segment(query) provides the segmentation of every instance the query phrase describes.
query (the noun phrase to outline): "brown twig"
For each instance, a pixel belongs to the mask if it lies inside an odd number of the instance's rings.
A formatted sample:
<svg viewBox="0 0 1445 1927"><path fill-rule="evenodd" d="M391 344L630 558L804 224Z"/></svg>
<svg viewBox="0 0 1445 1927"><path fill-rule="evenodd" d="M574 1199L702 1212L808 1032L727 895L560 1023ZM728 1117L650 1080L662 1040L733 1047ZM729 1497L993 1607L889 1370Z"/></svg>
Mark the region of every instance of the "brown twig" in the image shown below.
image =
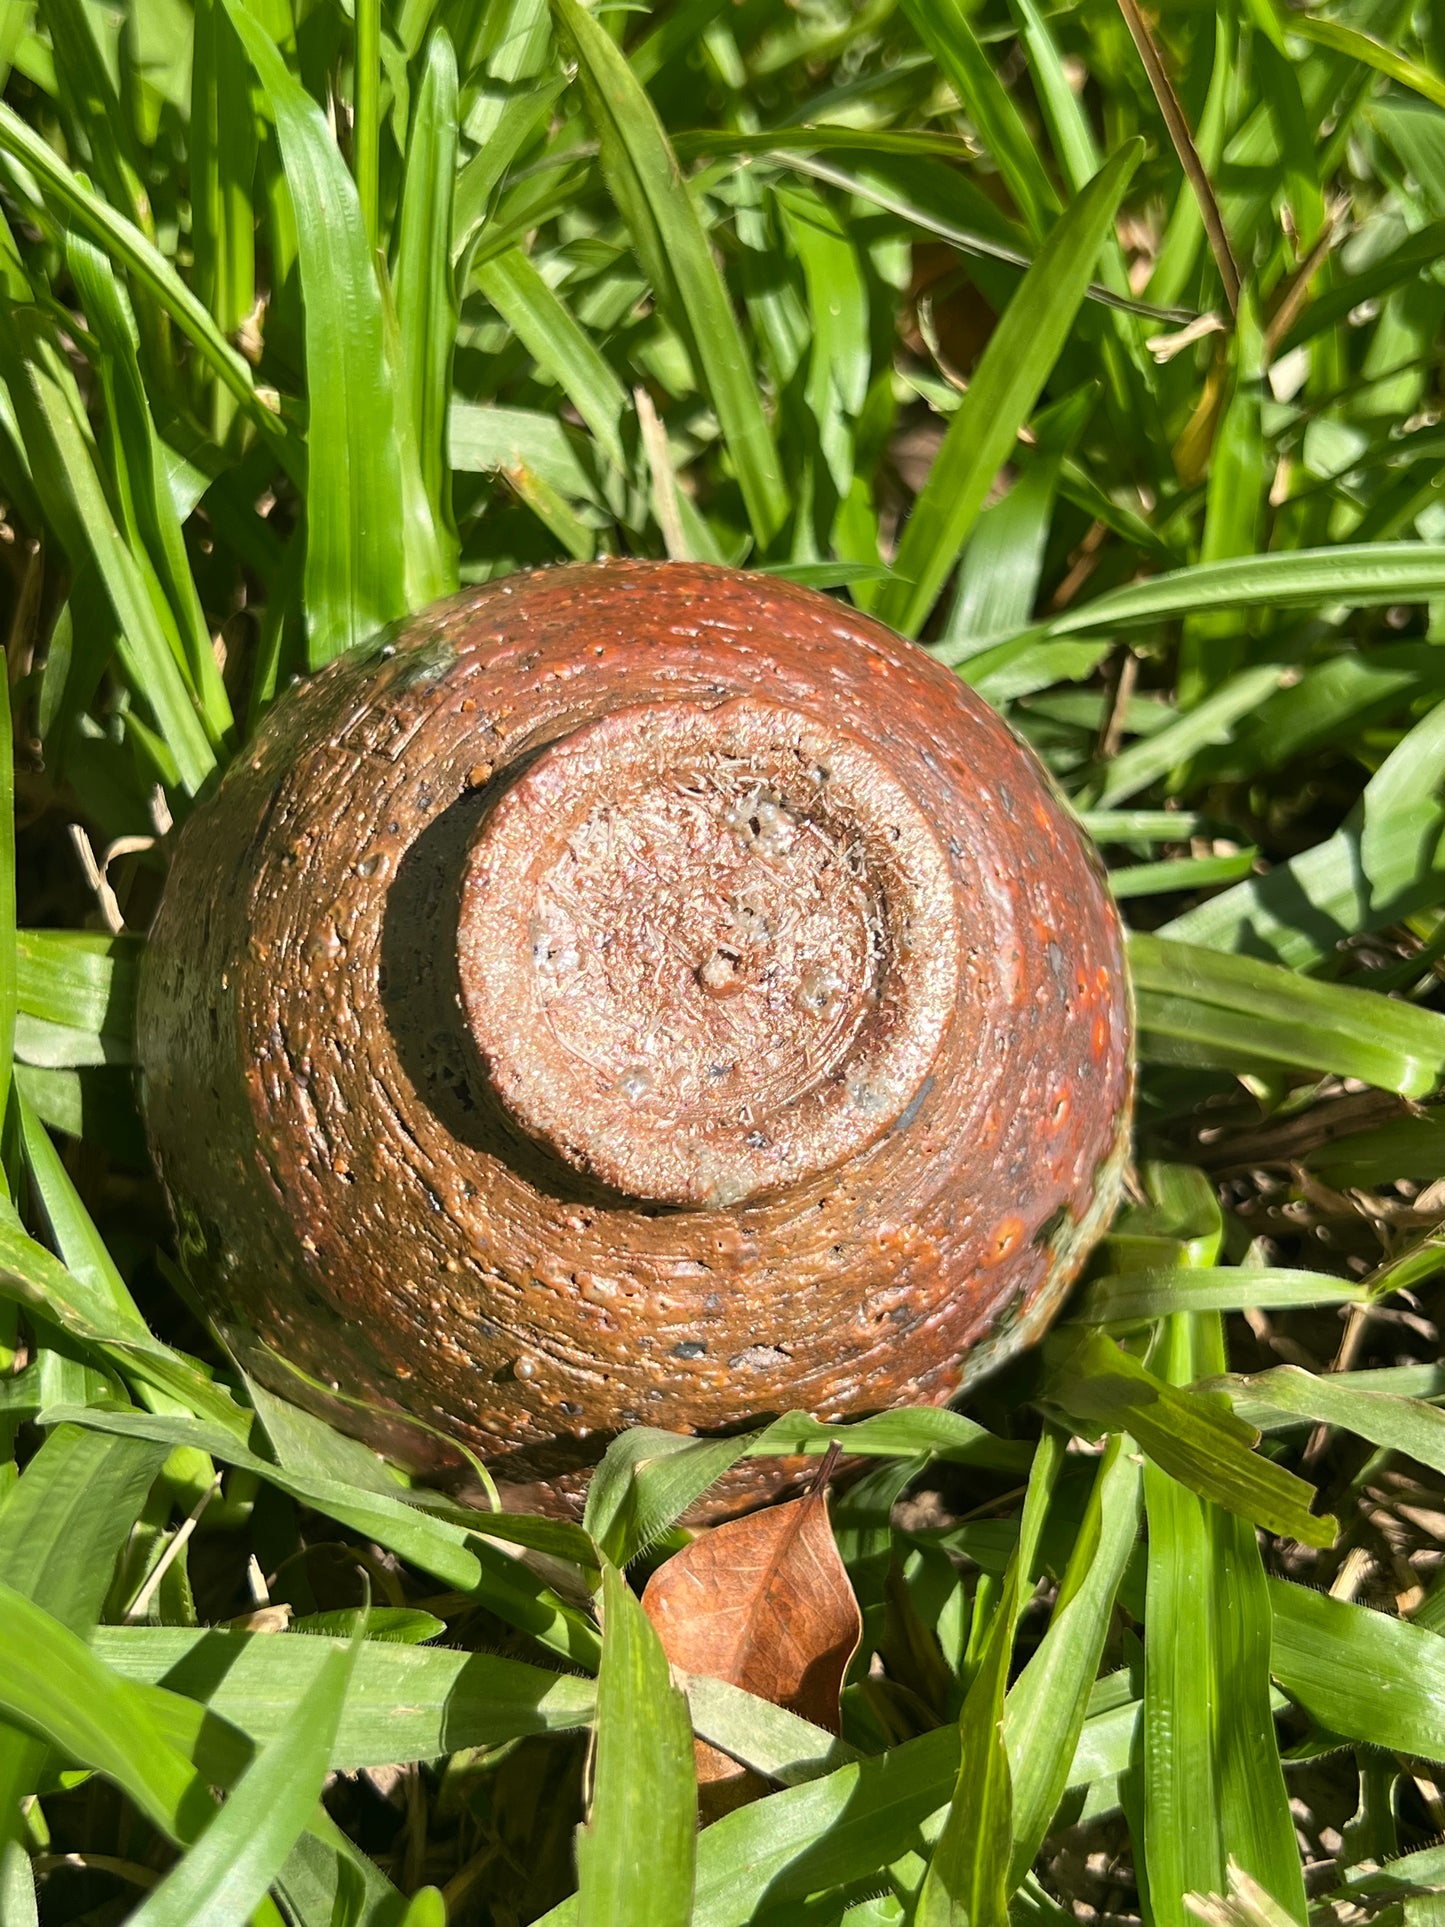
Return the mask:
<svg viewBox="0 0 1445 1927"><path fill-rule="evenodd" d="M1218 266L1230 313L1237 315L1241 288L1241 277L1211 182L1199 154L1187 118L1164 65L1160 50L1135 0L1118 0L1120 11L1137 48L1185 174L1198 203L1209 243Z"/></svg>
<svg viewBox="0 0 1445 1927"><path fill-rule="evenodd" d="M822 1496L834 1475L843 1455L843 1446L835 1439L828 1447L822 1459L812 1484L809 1496Z"/></svg>
<svg viewBox="0 0 1445 1927"><path fill-rule="evenodd" d="M1340 224L1348 206L1342 201L1333 204L1327 209L1321 230L1307 256L1291 277L1265 327L1264 340L1266 362L1273 360L1280 344L1306 303L1311 283L1335 244Z"/></svg>

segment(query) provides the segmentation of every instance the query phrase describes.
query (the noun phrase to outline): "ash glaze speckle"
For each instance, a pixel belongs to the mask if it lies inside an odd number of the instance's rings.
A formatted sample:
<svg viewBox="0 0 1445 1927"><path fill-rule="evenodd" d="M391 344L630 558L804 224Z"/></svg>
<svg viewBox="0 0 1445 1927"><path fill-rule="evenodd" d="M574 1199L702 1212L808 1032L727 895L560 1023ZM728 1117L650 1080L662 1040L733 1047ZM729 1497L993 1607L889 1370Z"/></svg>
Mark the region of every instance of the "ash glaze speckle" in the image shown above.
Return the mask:
<svg viewBox="0 0 1445 1927"><path fill-rule="evenodd" d="M292 1398L338 1388L333 1417L426 1471L456 1463L439 1431L460 1436L533 1503L570 1507L609 1436L637 1414L671 1429L723 1429L792 1406L854 1415L906 1400L943 1400L1042 1328L1115 1201L1130 1096L1128 999L1119 926L1087 846L1026 749L955 677L869 619L779 580L689 564L610 564L519 576L442 604L285 695L253 749L184 828L143 971L139 1030L148 1128L195 1277L252 1366ZM732 1493L765 1493L775 1470L753 1463Z"/></svg>

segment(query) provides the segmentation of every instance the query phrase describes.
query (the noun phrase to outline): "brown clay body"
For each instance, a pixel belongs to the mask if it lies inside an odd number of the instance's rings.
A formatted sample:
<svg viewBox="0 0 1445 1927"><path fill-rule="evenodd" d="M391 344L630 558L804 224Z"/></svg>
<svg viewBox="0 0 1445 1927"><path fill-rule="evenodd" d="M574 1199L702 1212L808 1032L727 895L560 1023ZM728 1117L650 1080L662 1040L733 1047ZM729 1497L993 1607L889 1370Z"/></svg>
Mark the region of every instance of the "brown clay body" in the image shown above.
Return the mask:
<svg viewBox="0 0 1445 1927"><path fill-rule="evenodd" d="M713 1431L799 1406L824 1419L949 1397L1042 1329L1115 1203L1128 1126L1130 1018L1120 928L1088 847L1031 756L988 708L919 649L830 599L767 577L685 564L606 564L521 575L450 600L293 689L181 835L143 970L139 1024L147 1123L192 1274L249 1367L425 1472L455 1466L458 1437L531 1502L569 1508L610 1436L630 1424ZM756 1465L733 1495L766 1492L777 1474Z"/></svg>

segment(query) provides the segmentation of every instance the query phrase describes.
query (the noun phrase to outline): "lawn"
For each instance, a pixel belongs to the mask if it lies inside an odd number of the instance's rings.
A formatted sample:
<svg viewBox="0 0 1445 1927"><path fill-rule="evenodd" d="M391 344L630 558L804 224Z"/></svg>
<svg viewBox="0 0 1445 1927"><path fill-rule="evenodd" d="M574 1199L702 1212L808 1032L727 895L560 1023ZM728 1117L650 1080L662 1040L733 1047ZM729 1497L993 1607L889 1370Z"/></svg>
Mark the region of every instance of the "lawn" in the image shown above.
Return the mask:
<svg viewBox="0 0 1445 1927"><path fill-rule="evenodd" d="M0 823L0 1924L321 1927L831 1927L1437 1921L1445 1904L1445 1298L1445 740L1445 77L1445 10L1398 0L1139 7L1134 0L673 0L660 6L517 0L10 0L0 10L0 553L9 730ZM624 1431L595 1471L581 1519L488 1513L485 1467L464 1506L254 1380L212 1326L149 1160L137 1091L135 985L178 831L296 683L460 587L610 555L730 564L808 585L918 641L1029 743L1096 844L1129 931L1139 1089L1125 1199L1049 1337L973 1389L961 1408L697 1439ZM830 1501L801 1501L821 1580L800 1590L846 1680L820 1708L672 1672L639 1595L670 1557L727 1567L680 1520L735 1462L845 1449ZM753 1796L721 1811L717 1761Z"/></svg>

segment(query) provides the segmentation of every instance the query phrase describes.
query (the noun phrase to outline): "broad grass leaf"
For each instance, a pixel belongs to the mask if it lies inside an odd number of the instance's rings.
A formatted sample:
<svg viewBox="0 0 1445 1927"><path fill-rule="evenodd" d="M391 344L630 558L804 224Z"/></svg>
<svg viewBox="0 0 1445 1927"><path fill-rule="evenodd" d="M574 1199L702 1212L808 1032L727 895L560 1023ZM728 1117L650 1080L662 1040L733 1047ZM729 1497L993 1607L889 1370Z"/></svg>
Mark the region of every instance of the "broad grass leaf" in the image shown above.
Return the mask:
<svg viewBox="0 0 1445 1927"><path fill-rule="evenodd" d="M788 505L776 450L741 333L700 220L651 102L607 32L574 0L553 0L553 16L576 61L587 112L598 141L603 171L656 295L687 345L699 379L713 404L759 548L766 549L786 518Z"/></svg>
<svg viewBox="0 0 1445 1927"><path fill-rule="evenodd" d="M115 1564L167 1455L166 1446L143 1440L110 1438L62 1425L51 1430L0 1508L0 1582L42 1605L51 1616L75 1633L88 1634L98 1620Z"/></svg>
<svg viewBox="0 0 1445 1927"><path fill-rule="evenodd" d="M1338 1522L1309 1511L1315 1492L1305 1481L1251 1450L1259 1435L1214 1400L1164 1382L1102 1333L1091 1331L1057 1354L1044 1391L1049 1403L1097 1428L1131 1433L1149 1459L1194 1493L1280 1535L1323 1547L1333 1544Z"/></svg>
<svg viewBox="0 0 1445 1927"><path fill-rule="evenodd" d="M1249 1070L1263 1062L1337 1073L1416 1099L1433 1092L1445 1076L1445 1015L1347 985L1316 983L1274 963L1222 952L1167 936L1132 933L1128 954L1138 1002L1142 1054L1167 1062L1206 1063Z"/></svg>
<svg viewBox="0 0 1445 1927"><path fill-rule="evenodd" d="M228 1464L246 1469L300 1501L381 1543L443 1582L471 1595L507 1621L579 1664L595 1663L598 1642L588 1619L565 1604L527 1570L473 1537L486 1531L487 1514L478 1512L473 1529L431 1515L401 1500L330 1477L293 1473L254 1454L222 1428L176 1417L90 1408L57 1408L41 1416L45 1424L72 1421L103 1432L157 1439L173 1445L193 1445Z"/></svg>
<svg viewBox="0 0 1445 1927"><path fill-rule="evenodd" d="M995 329L905 526L893 566L898 579L879 590L875 613L907 634L917 634L937 598L982 507L988 491L1048 379L1088 289L1099 252L1139 157L1140 148L1131 142L1113 158L1060 217Z"/></svg>
<svg viewBox="0 0 1445 1927"><path fill-rule="evenodd" d="M240 1927L261 1903L312 1814L328 1770L334 1737L364 1634L361 1624L349 1644L329 1651L314 1680L296 1702L280 1733L253 1759L200 1839L160 1882L131 1917L135 1927Z"/></svg>
<svg viewBox="0 0 1445 1927"><path fill-rule="evenodd" d="M959 1730L951 1725L904 1745L740 1808L702 1831L697 1844L696 1887L692 1927L746 1927L764 1901L779 1908L828 1887L876 1878L877 1869L915 1849L919 1827L946 1807L958 1776ZM568 1901L546 1914L538 1927L573 1927L578 1918L576 1901Z"/></svg>
<svg viewBox="0 0 1445 1927"><path fill-rule="evenodd" d="M89 1651L83 1640L36 1604L0 1580L0 1715L45 1741L70 1762L95 1769L113 1781L170 1840L185 1840L195 1836L211 1806L205 1785L193 1768L158 1732L141 1691L117 1676Z"/></svg>
<svg viewBox="0 0 1445 1927"><path fill-rule="evenodd" d="M23 930L14 934L17 1009L52 1022L128 1040L133 1028L136 977L141 946L137 938L82 931Z"/></svg>
<svg viewBox="0 0 1445 1927"><path fill-rule="evenodd" d="M994 1614L984 1652L960 1715L960 1761L957 1785L918 1895L914 1917L918 1927L1007 1927L1010 1852L1013 1833L1011 1773L1003 1726L1004 1703L1018 1609L1020 1565L1014 1562Z"/></svg>
<svg viewBox="0 0 1445 1927"><path fill-rule="evenodd" d="M274 1889L295 1927L406 1927L408 1902L319 1807L311 1824L293 1846L277 1876ZM436 1891L427 1887L414 1896L419 1903Z"/></svg>
<svg viewBox="0 0 1445 1927"><path fill-rule="evenodd" d="M1109 1631L1114 1599L1139 1531L1140 1470L1130 1441L1122 1434L1110 1441L1099 1467L1085 1516L1068 1562L1047 1632L1009 1691L1003 1712L1003 1736L1010 1764L1013 1836L1010 1884L1015 1887L1033 1863L1066 1788L1090 1703L1090 1695Z"/></svg>
<svg viewBox="0 0 1445 1927"><path fill-rule="evenodd" d="M578 1838L579 1889L576 1914L581 1927L687 1927L692 1918L697 1799L691 1764L692 1738L685 1700L670 1680L668 1662L656 1632L617 1568L608 1564L603 1573L604 1640L597 1690L597 1713L588 1818Z"/></svg>
<svg viewBox="0 0 1445 1927"><path fill-rule="evenodd" d="M856 1750L840 1739L832 1730L738 1686L713 1676L689 1676L685 1682L694 1735L755 1773L784 1785L795 1785L821 1776L857 1756Z"/></svg>
<svg viewBox="0 0 1445 1927"><path fill-rule="evenodd" d="M592 446L586 436L551 416L535 410L453 401L449 416L451 461L456 469L476 473L494 473L523 466L573 504L581 502L602 510L605 502Z"/></svg>
<svg viewBox="0 0 1445 1927"><path fill-rule="evenodd" d="M1144 1808L1142 1846L1153 1910L1162 1927L1186 1927L1185 1894L1208 1890L1223 1881L1224 1862L1219 1791L1212 1742L1211 1547L1206 1503L1151 1462L1145 1468L1144 1485L1148 1512L1147 1625L1141 1770Z"/></svg>
<svg viewBox="0 0 1445 1927"><path fill-rule="evenodd" d="M573 1731L586 1726L595 1714L596 1683L496 1655L397 1644L369 1637L358 1656L330 1756L332 1769L352 1772L371 1765L425 1759L541 1733ZM261 1747L274 1742L299 1698L310 1688L338 1641L319 1633L266 1634L224 1630L140 1627L101 1627L91 1648L110 1668L137 1685L165 1687L201 1705Z"/></svg>
<svg viewBox="0 0 1445 1927"><path fill-rule="evenodd" d="M1272 1576L1267 1580L1272 1619L1271 1669L1280 1686L1328 1732L1434 1761L1445 1761L1445 1641L1434 1631Z"/></svg>
<svg viewBox="0 0 1445 1927"><path fill-rule="evenodd" d="M105 1440L67 1426L52 1430L0 1505L0 1583L40 1605L63 1627L85 1638L99 1617L115 1566L166 1455L164 1447L130 1440ZM22 1800L35 1790L47 1755L43 1738L0 1728L0 1842L4 1839Z"/></svg>
<svg viewBox="0 0 1445 1927"><path fill-rule="evenodd" d="M1075 1322L1112 1329L1136 1327L1176 1312L1306 1308L1334 1304L1367 1302L1371 1295L1368 1286L1323 1273L1275 1268L1185 1266L1180 1268L1130 1270L1092 1280L1077 1300L1072 1315Z"/></svg>
<svg viewBox="0 0 1445 1927"><path fill-rule="evenodd" d="M1223 1834L1231 1866L1235 1861L1264 1883L1290 1919L1303 1923L1308 1915L1301 1866L1271 1709L1269 1682L1272 1656L1272 1625L1268 1587L1256 1531L1238 1516L1211 1507L1210 1523L1214 1550L1212 1608L1218 1689L1216 1700L1217 1744L1221 1765Z"/></svg>
<svg viewBox="0 0 1445 1927"><path fill-rule="evenodd" d="M380 289L354 186L319 108L288 70L264 27L235 0L226 0L229 17L257 73L273 111L295 217L304 312L308 407L305 596L309 665L315 669L409 612L409 572L435 582L443 579L434 528L414 515L421 477L403 475L403 448Z"/></svg>
<svg viewBox="0 0 1445 1927"><path fill-rule="evenodd" d="M0 1828L0 1915L10 1927L40 1927L35 1881L27 1854L18 1841L4 1836L4 1830Z"/></svg>
<svg viewBox="0 0 1445 1927"><path fill-rule="evenodd" d="M455 589L457 547L448 456L448 427L459 304L450 255L458 140L458 79L452 42L439 26L429 38L412 123L402 190L394 281L401 356L401 375L429 517L439 551L440 577L446 590Z"/></svg>
<svg viewBox="0 0 1445 1927"><path fill-rule="evenodd" d="M861 260L847 225L825 198L806 186L774 190L774 201L801 266L813 326L802 398L806 408L809 439L815 439L831 485L840 501L847 496L855 475L854 425L864 409L871 377L868 293ZM831 531L825 524L818 533L825 542Z"/></svg>
<svg viewBox="0 0 1445 1927"><path fill-rule="evenodd" d="M1266 1581L1254 1531L1244 1521L1202 1500L1150 1461L1144 1471L1148 1534L1142 1763L1145 1856L1152 1910L1161 1927L1187 1927L1186 1895L1222 1886L1227 1854L1233 1852L1280 1895L1303 1927L1305 1895L1271 1713L1269 1686L1271 1623ZM1172 1318L1164 1330L1161 1362L1169 1379L1177 1383L1223 1362L1223 1337L1217 1315Z"/></svg>
<svg viewBox="0 0 1445 1927"><path fill-rule="evenodd" d="M1287 1364L1251 1376L1219 1378L1210 1385L1253 1409L1260 1406L1276 1420L1281 1417L1340 1427L1384 1450L1397 1452L1445 1474L1445 1412L1419 1399L1348 1385L1336 1374L1315 1374Z"/></svg>
<svg viewBox="0 0 1445 1927"><path fill-rule="evenodd" d="M829 1524L825 1492L817 1488L797 1499L771 1506L707 1530L656 1569L643 1592L642 1605L657 1631L668 1660L682 1671L724 1681L774 1703L833 1733L840 1731L839 1700L846 1670L861 1637L862 1619ZM749 1791L746 1775L716 1749L699 1743L696 1774L713 1814Z"/></svg>

